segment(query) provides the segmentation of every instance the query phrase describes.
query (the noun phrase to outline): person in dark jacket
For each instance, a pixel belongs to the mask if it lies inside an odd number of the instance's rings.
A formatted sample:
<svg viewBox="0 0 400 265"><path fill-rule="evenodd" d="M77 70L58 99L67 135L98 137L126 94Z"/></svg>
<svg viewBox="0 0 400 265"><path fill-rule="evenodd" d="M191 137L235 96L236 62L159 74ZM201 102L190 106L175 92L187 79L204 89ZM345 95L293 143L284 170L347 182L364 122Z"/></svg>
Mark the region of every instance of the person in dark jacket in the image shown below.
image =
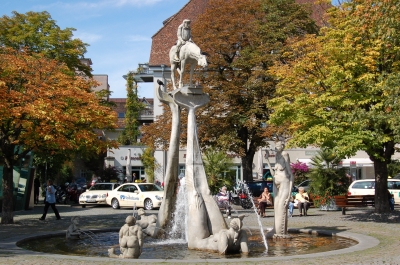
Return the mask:
<svg viewBox="0 0 400 265"><path fill-rule="evenodd" d="M39 203L39 193L40 185L40 181L38 177L37 176L34 180L34 203L37 204Z"/></svg>

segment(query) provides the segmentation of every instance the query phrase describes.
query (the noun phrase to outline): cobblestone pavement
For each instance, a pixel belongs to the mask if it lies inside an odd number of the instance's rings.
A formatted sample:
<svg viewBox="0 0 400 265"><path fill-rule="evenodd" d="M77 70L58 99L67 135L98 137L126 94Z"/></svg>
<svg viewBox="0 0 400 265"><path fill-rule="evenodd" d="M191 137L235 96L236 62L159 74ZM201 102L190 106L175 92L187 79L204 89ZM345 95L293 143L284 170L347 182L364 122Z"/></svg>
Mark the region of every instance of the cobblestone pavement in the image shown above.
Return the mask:
<svg viewBox="0 0 400 265"><path fill-rule="evenodd" d="M241 264L294 264L298 265L305 264L391 264L400 264L400 208L397 204L395 211L388 215L375 215L372 208L347 209L346 215L342 215L340 211L320 211L311 207L308 217L299 217L296 208L294 217L290 218L288 224L289 228L301 228L317 230L330 230L350 232L371 236L379 240L379 244L375 247L350 253L318 257L320 256L304 258L295 257L288 260L247 261L230 259L216 261L220 264L229 264L237 262ZM80 227L86 229L121 227L127 215L132 214L132 209L123 209L115 210L107 206L82 208L78 206L61 205L57 206L61 215L62 220L56 220L54 213L50 208L45 221L39 221L44 205L36 205L33 210L16 212L14 218L15 224L9 225L0 225L0 264L42 265L75 264L122 264L136 262L151 264L157 264L155 260L121 260L105 258L90 258L82 257L78 258L19 250L15 250L15 246L12 242L17 237L21 238L31 236L35 234L56 231L65 231L69 225L71 216L81 216ZM233 215L244 214L249 215L244 220L245 226L253 227L258 225L256 215L250 210L242 210L237 207ZM273 209L268 209L266 218L260 219L264 228L269 228L273 226ZM210 261L194 261L190 264L204 264ZM157 213L156 209L146 213ZM189 261L177 262L183 264L191 262Z"/></svg>

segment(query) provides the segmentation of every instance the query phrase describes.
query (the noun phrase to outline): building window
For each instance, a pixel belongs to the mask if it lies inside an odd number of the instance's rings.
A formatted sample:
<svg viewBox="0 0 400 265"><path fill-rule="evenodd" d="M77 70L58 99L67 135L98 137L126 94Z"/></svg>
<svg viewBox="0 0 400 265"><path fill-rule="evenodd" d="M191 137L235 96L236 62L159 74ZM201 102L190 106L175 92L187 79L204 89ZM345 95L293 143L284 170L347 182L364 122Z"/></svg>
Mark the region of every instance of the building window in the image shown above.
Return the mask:
<svg viewBox="0 0 400 265"><path fill-rule="evenodd" d="M123 113L119 112L118 114L118 118L125 118L125 113Z"/></svg>
<svg viewBox="0 0 400 265"><path fill-rule="evenodd" d="M90 172L86 170L81 170L80 173L80 177L82 177L88 179L90 175Z"/></svg>

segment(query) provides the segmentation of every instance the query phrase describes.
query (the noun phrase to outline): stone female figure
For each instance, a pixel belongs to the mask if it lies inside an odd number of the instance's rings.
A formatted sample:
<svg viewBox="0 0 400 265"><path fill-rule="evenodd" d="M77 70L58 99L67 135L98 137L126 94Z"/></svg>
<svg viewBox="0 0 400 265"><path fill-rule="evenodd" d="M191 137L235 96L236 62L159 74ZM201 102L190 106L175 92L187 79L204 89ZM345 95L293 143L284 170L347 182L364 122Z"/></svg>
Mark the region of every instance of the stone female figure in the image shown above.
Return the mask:
<svg viewBox="0 0 400 265"><path fill-rule="evenodd" d="M283 238L288 237L287 230L287 222L288 218L287 213L288 205L291 197L291 193L294 180L294 176L291 170L289 154L284 150L284 144L282 141L278 141L275 143L276 153L276 162L273 170L267 157L267 162L274 178L273 186L274 198L274 211L275 215L274 224L274 228L269 234L273 234L274 237ZM268 158L268 152L267 155Z"/></svg>
<svg viewBox="0 0 400 265"><path fill-rule="evenodd" d="M126 224L122 226L119 232L120 255L115 254L115 249L113 248L108 249L109 257L116 258L133 259L137 259L141 255L143 246L143 235L142 230L140 226L136 225L136 220L133 216L129 216L125 219Z"/></svg>

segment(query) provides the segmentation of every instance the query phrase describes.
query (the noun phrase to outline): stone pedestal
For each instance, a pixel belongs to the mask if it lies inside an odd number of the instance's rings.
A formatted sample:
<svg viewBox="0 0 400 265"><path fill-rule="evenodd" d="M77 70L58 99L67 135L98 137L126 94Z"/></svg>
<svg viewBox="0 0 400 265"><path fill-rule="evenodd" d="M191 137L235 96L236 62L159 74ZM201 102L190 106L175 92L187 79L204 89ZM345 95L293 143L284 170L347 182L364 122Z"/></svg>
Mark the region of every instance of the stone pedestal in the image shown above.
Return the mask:
<svg viewBox="0 0 400 265"><path fill-rule="evenodd" d="M186 161L186 171L185 175L188 200L189 207L187 235L189 248L196 248L196 240L207 238L212 234L217 233L223 229L227 229L227 225L209 189L206 175L200 150L199 145L195 112L197 109L207 104L210 100L209 95L202 93L201 87L182 87L173 94L174 100L179 106L188 110L187 146Z"/></svg>

